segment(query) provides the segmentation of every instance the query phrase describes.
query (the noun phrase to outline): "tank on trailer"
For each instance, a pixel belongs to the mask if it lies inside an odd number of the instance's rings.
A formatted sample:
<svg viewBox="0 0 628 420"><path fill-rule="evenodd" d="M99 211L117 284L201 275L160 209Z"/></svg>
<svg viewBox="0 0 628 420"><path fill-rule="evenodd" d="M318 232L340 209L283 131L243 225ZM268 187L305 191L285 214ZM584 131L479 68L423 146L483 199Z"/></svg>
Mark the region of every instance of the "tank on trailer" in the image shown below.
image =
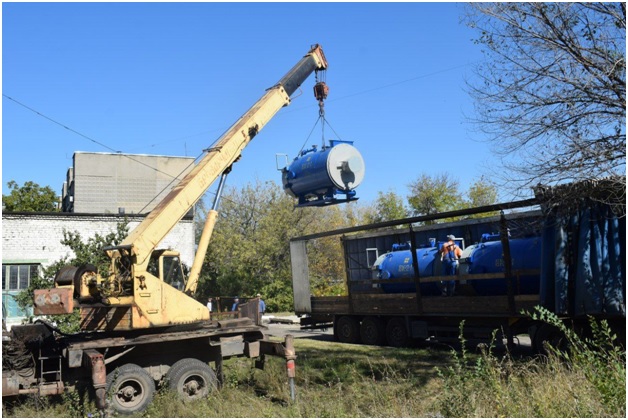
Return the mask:
<svg viewBox="0 0 628 420"><path fill-rule="evenodd" d="M541 262L541 245L539 236L530 238L510 239L509 244L512 261L512 269L519 273L516 288L517 294L539 294L540 278L538 272ZM477 274L500 273L504 272L504 264L503 249L501 241L495 240L495 236L483 235L483 242L465 248L460 261L459 274ZM392 251L380 256L374 264L377 270L377 277L382 280L395 280L414 277L410 247L402 247L396 246ZM420 278L439 276L443 275L439 250L443 243L439 242L435 245L422 246L416 249L415 253L418 264ZM507 282L503 279L486 279L467 281L477 295L484 296L503 295L507 294ZM407 282L381 282L381 288L386 293L414 293L416 289L414 281ZM426 296L435 296L441 293L440 282L429 282L420 284L421 295ZM535 272L527 275L526 271Z"/></svg>
<svg viewBox="0 0 628 420"><path fill-rule="evenodd" d="M330 140L330 145L318 150L315 145L312 149L302 151L293 162L282 170L282 180L284 191L289 195L299 200L296 207L311 206L324 206L357 200L355 189L359 186L364 177L365 171L364 161L360 153L353 145L352 141ZM346 198L338 198L337 195L344 195Z"/></svg>
<svg viewBox="0 0 628 420"><path fill-rule="evenodd" d="M510 239L509 244L512 261L512 270L521 272L516 283L516 293L529 295L538 294L540 289L540 277L539 272L541 264L541 240L538 236L529 238ZM470 274L499 273L504 272L504 264L503 247L501 241L489 241L473 245L461 262L461 269ZM467 283L472 285L478 295L486 296L507 294L507 282L502 279L485 279L483 280L471 280ZM533 270L537 274L524 274L528 270Z"/></svg>

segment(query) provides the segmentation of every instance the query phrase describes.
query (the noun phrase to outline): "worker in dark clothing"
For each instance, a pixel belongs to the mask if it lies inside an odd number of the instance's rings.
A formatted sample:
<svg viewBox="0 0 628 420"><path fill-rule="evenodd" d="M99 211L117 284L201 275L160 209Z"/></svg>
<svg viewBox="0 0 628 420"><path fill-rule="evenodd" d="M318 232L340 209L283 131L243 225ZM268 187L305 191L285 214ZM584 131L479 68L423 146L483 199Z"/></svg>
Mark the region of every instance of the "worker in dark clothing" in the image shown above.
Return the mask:
<svg viewBox="0 0 628 420"><path fill-rule="evenodd" d="M441 246L441 260L444 264L444 275L456 276L458 265L458 261L462 254L460 247L456 244L454 235L448 235L447 237L448 241ZM443 286L442 296L453 296L455 289L455 279L450 281L445 281L441 282Z"/></svg>

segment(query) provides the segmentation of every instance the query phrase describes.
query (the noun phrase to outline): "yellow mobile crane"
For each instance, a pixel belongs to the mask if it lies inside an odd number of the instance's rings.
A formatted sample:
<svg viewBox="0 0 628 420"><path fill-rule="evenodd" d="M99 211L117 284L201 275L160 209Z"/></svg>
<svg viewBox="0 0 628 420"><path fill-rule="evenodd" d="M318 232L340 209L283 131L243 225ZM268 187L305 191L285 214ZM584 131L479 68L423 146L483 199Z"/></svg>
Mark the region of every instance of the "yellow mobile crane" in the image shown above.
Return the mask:
<svg viewBox="0 0 628 420"><path fill-rule="evenodd" d="M201 267L217 215L217 199L209 213L184 293L169 284L165 272L182 274L178 264L178 254L174 252L155 251L156 247L201 197L215 180L222 175L217 194L218 199L224 180L232 165L240 156L241 152L279 110L290 103L290 97L312 72L326 70L327 63L321 47L316 44L277 84L272 87L224 134L191 171L154 209L140 225L136 227L120 245L105 250L111 259L111 269L108 276L98 276L93 266L67 267L59 272L55 280L55 289L38 291L35 300L35 314L67 313L72 312L75 297L82 313L82 330L125 330L193 323L209 319L209 313L205 305L192 297L196 289Z"/></svg>
<svg viewBox="0 0 628 420"><path fill-rule="evenodd" d="M59 394L81 382L89 382L94 388L97 406L101 409L108 407L124 415L143 410L152 400L156 384L165 384L186 400L204 397L223 382L223 362L225 358L243 356L256 359L255 366L262 369L265 355L285 357L291 393L294 399L295 353L291 335L282 342L265 339L259 316L257 298L241 306L238 319L211 320L207 307L193 298L209 240L216 220L218 200L226 175L247 145L279 110L290 103L290 97L311 73L327 70L327 62L320 46L315 44L306 55L276 84L269 89L207 152L205 156L129 235L120 245L104 249L111 260L110 272L101 276L93 265L63 267L56 275L54 288L34 291L35 315L72 313L75 308L80 309L81 333L66 335L44 321L13 327L9 336L3 338L3 398L27 394L50 395ZM219 176L220 181L214 207L209 213L185 290L174 287L173 273L178 281L183 278L178 252L155 249ZM324 84L320 82L316 85L320 91Z"/></svg>

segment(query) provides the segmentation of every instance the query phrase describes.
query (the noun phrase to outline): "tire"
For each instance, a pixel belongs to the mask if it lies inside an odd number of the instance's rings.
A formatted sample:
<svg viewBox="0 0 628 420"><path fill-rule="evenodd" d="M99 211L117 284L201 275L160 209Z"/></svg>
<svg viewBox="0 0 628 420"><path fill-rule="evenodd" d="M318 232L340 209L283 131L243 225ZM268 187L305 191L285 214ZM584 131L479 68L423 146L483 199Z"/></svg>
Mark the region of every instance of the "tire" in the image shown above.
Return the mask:
<svg viewBox="0 0 628 420"><path fill-rule="evenodd" d="M361 340L363 344L372 345L381 345L385 344L386 340L386 327L384 321L377 317L365 317L361 324L360 329L360 334Z"/></svg>
<svg viewBox="0 0 628 420"><path fill-rule="evenodd" d="M389 319L386 328L386 340L388 345L394 347L403 347L408 346L409 342L408 332L407 332L405 320L399 317Z"/></svg>
<svg viewBox="0 0 628 420"><path fill-rule="evenodd" d="M217 378L215 372L205 363L197 359L187 358L178 361L172 366L166 375L169 388L177 393L182 400L186 401L190 401L206 397L217 388Z"/></svg>
<svg viewBox="0 0 628 420"><path fill-rule="evenodd" d="M107 374L107 392L109 404L109 408L121 414L131 414L145 410L152 401L154 396L155 388L155 383L152 377L143 369L139 366L134 364L126 364Z"/></svg>
<svg viewBox="0 0 628 420"><path fill-rule="evenodd" d="M554 349L567 352L568 348L567 340L563 333L556 327L547 324L543 324L538 327L532 339L533 349L538 353L548 355L548 345Z"/></svg>
<svg viewBox="0 0 628 420"><path fill-rule="evenodd" d="M360 330L358 322L355 318L348 316L341 316L337 321L334 326L334 332L338 340L343 343L354 344L358 343L360 339Z"/></svg>

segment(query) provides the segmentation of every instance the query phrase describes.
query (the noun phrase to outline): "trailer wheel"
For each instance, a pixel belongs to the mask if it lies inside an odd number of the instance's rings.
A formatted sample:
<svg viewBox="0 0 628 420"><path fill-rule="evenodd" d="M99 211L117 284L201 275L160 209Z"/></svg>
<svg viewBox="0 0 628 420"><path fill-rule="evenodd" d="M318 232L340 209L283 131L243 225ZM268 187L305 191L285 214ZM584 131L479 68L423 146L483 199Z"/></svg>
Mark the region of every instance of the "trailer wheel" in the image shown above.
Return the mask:
<svg viewBox="0 0 628 420"><path fill-rule="evenodd" d="M109 408L121 414L130 414L145 410L152 401L154 396L155 388L155 383L152 377L143 369L139 366L134 364L126 364L107 374L107 393L109 397Z"/></svg>
<svg viewBox="0 0 628 420"><path fill-rule="evenodd" d="M389 319L386 328L386 339L389 346L396 347L403 347L408 345L408 335L405 320L399 317Z"/></svg>
<svg viewBox="0 0 628 420"><path fill-rule="evenodd" d="M547 354L548 352L546 345L548 345L555 349L562 351L568 350L568 343L566 337L559 328L548 324L542 324L536 331L532 339L532 344L535 351L542 354Z"/></svg>
<svg viewBox="0 0 628 420"><path fill-rule="evenodd" d="M174 390L183 400L188 401L206 397L211 392L217 388L217 378L215 372L205 363L197 359L187 358L177 362L171 367L166 376L170 389Z"/></svg>
<svg viewBox="0 0 628 420"><path fill-rule="evenodd" d="M352 317L348 316L341 316L336 322L334 326L334 332L340 342L345 343L354 344L359 342L360 336L360 330L359 325L356 319Z"/></svg>
<svg viewBox="0 0 628 420"><path fill-rule="evenodd" d="M377 317L372 317L368 316L370 317L365 317L361 324L360 329L360 335L362 343L369 345L383 345L386 340L386 330L384 321Z"/></svg>

